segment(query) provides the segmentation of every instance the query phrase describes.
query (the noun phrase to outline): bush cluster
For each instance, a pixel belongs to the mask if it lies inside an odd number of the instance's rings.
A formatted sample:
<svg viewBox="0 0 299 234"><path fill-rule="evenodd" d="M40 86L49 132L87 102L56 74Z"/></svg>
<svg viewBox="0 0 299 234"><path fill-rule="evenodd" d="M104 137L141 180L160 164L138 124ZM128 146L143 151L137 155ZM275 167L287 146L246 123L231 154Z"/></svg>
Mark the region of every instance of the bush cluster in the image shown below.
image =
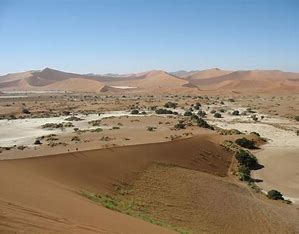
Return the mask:
<svg viewBox="0 0 299 234"><path fill-rule="evenodd" d="M257 147L255 146L255 142L253 140L249 140L244 137L242 138L240 138L235 141L235 143L242 147L249 149L256 149Z"/></svg>
<svg viewBox="0 0 299 234"><path fill-rule="evenodd" d="M219 113L215 113L214 116L216 118L222 118L222 115Z"/></svg>
<svg viewBox="0 0 299 234"><path fill-rule="evenodd" d="M168 102L164 104L164 107L167 108L171 108L175 109L177 107L178 103L172 102Z"/></svg>
<svg viewBox="0 0 299 234"><path fill-rule="evenodd" d="M246 167L250 170L255 168L257 165L258 164L257 161L256 157L247 151L243 150L241 150L236 153L236 158L240 164L241 165Z"/></svg>
<svg viewBox="0 0 299 234"><path fill-rule="evenodd" d="M206 115L207 115L205 111L199 110L197 114L198 116L204 118L202 117L206 117Z"/></svg>
<svg viewBox="0 0 299 234"><path fill-rule="evenodd" d="M194 109L199 110L201 106L202 105L198 102L194 105Z"/></svg>
<svg viewBox="0 0 299 234"><path fill-rule="evenodd" d="M173 114L177 115L179 113L175 112L171 111L172 110L162 109L158 109L154 112L157 114Z"/></svg>
<svg viewBox="0 0 299 234"><path fill-rule="evenodd" d="M244 150L237 151L235 156L240 165L239 166L238 173L239 171L239 176L240 180L245 181L251 182L252 180L251 176L250 175L250 171L256 167L258 163L256 157Z"/></svg>
<svg viewBox="0 0 299 234"><path fill-rule="evenodd" d="M186 111L184 114L184 116L192 116L192 112L190 111Z"/></svg>
<svg viewBox="0 0 299 234"><path fill-rule="evenodd" d="M139 110L135 109L134 108L131 112L131 114L135 115L139 114Z"/></svg>
<svg viewBox="0 0 299 234"><path fill-rule="evenodd" d="M274 200L284 200L283 196L279 191L275 190L271 190L267 193L267 197Z"/></svg>
<svg viewBox="0 0 299 234"><path fill-rule="evenodd" d="M213 130L215 129L210 125L203 119L202 118L198 118L197 120L197 124L199 127L206 128Z"/></svg>

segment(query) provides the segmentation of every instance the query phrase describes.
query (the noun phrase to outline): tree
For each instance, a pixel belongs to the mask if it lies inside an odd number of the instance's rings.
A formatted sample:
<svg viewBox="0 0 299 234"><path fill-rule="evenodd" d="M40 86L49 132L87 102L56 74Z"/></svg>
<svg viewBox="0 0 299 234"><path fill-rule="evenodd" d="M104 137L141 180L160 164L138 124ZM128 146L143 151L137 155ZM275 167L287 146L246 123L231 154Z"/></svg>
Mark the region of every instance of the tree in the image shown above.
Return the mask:
<svg viewBox="0 0 299 234"><path fill-rule="evenodd" d="M258 163L256 157L251 154L247 151L243 150L239 150L241 151L237 152L235 156L239 163L244 166L249 167L247 168L251 169L255 168Z"/></svg>
<svg viewBox="0 0 299 234"><path fill-rule="evenodd" d="M279 191L275 190L269 190L267 194L268 198L275 200L284 200L283 196Z"/></svg>
<svg viewBox="0 0 299 234"><path fill-rule="evenodd" d="M255 146L255 142L253 140L249 140L244 137L242 138L240 138L235 141L235 143L242 147L250 149L256 149L257 147Z"/></svg>

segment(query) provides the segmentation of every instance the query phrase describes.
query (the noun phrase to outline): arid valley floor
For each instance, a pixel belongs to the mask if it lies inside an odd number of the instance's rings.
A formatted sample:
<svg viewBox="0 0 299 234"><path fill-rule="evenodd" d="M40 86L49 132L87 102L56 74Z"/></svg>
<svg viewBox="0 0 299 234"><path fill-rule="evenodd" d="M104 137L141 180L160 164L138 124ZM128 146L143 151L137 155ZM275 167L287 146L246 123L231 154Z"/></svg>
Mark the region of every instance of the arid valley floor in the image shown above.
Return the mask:
<svg viewBox="0 0 299 234"><path fill-rule="evenodd" d="M119 76L83 75L68 73L47 68L43 70L12 74L0 77L0 233L224 233L295 233L299 231L299 74L277 71L224 71L217 68L203 71L169 73L162 71L152 71L139 74ZM282 193L283 200L268 199L267 192L274 189ZM254 166L249 166L238 157L244 152L249 157L257 160ZM241 142L247 143L254 147L249 147Z"/></svg>

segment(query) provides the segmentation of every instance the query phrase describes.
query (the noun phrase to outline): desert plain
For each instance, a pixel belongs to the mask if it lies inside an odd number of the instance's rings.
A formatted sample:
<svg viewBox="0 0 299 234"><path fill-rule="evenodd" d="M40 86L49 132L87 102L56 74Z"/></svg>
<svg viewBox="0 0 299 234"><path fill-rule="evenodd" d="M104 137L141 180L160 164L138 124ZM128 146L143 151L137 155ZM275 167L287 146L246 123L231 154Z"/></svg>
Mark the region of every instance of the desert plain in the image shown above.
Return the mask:
<svg viewBox="0 0 299 234"><path fill-rule="evenodd" d="M274 70L227 71L216 68L199 71L166 72L158 70L135 74L119 75L76 74L47 68L43 70L9 74L0 78L0 232L7 233L249 233L297 233L299 229L299 74ZM268 195L271 190L279 191L283 197L275 198Z"/></svg>

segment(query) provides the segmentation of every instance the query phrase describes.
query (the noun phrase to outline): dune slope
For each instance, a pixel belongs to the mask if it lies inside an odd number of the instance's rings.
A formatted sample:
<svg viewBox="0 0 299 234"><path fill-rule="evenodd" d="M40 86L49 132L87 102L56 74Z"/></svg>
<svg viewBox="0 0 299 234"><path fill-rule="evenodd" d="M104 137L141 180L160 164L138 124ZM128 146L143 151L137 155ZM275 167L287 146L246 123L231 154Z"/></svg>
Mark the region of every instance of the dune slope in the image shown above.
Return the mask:
<svg viewBox="0 0 299 234"><path fill-rule="evenodd" d="M80 195L79 191L89 191L97 193L115 193L115 185L122 183L130 184L147 183L142 174L149 170L155 162L171 165L181 168L186 168L182 171L170 171L173 175L169 177L158 171L154 173L157 187L153 186L148 191L150 195L152 189L158 188L162 193L157 193L157 201L163 197L167 199L167 204L172 204L177 193L184 200L180 200L183 209L188 209L189 204L195 199L198 209L192 209L193 214L202 216L200 220L201 230L210 228L211 223L218 223L218 230L222 230L222 224L233 225L241 212L244 217L250 217L248 225L256 225L255 230L260 231L269 231L276 230L279 224L279 229L289 233L292 228L292 214L284 208L277 210L275 205L257 201L246 189L233 184L229 185L223 179L227 174L231 159L231 154L215 144L213 135L204 135L187 139L172 142L122 147L65 154L53 156L2 161L0 163L0 216L0 231L4 232L21 230L26 233L38 232L103 233L167 233L172 231L141 221L135 218L108 210ZM270 217L276 217L272 220L266 217L267 223L254 222L264 217L264 213L257 212L266 208ZM219 214L222 196L228 197L223 200L225 207L230 207L229 211L223 210L228 216ZM167 214L170 210L166 209L164 215L159 216L160 209L157 217L171 222ZM173 195L169 196L162 195L166 188L168 192L173 190ZM193 228L192 221L181 225ZM178 209L173 215L179 215L182 209ZM189 184L181 180L195 181ZM254 209L246 209L251 206L259 207ZM191 198L185 197L190 192ZM257 211L256 216L250 213ZM201 207L205 206L204 214ZM288 217L288 223L283 217ZM188 187L181 187L184 183ZM214 192L216 196L209 196ZM244 229L246 233L251 229ZM204 174L195 174L200 171ZM137 196L142 198L142 193ZM216 193L220 188L220 194ZM168 184L165 188L164 183Z"/></svg>

